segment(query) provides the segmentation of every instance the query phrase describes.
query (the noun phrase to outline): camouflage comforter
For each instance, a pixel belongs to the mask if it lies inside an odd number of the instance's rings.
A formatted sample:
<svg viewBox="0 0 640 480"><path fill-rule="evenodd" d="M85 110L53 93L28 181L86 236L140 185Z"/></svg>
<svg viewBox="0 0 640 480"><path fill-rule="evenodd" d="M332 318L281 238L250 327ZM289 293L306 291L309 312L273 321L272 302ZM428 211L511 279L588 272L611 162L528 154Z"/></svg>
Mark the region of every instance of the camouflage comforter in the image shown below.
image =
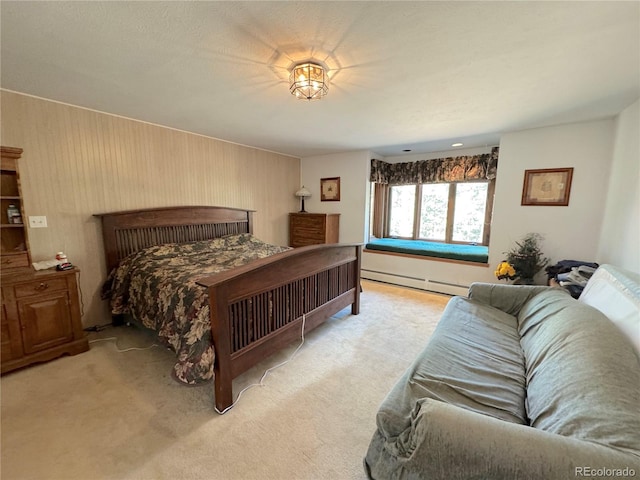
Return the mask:
<svg viewBox="0 0 640 480"><path fill-rule="evenodd" d="M188 384L195 384L210 380L213 376L213 364L215 356L212 341L207 290L195 283L200 278L236 267L289 249L265 243L249 234L238 234L211 240L182 244L166 244L145 249L133 254L121 261L119 266L111 272L103 287L103 298L109 299L112 314L130 314L136 322L156 332L160 342L177 353L177 362L174 367L175 379Z"/></svg>

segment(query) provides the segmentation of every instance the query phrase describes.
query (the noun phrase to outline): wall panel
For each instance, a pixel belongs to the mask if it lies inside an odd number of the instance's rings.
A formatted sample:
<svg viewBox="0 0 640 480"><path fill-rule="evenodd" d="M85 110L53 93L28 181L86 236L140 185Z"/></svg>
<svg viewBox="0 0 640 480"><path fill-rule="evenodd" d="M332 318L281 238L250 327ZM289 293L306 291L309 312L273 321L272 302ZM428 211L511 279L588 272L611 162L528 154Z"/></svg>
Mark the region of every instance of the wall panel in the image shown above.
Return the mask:
<svg viewBox="0 0 640 480"><path fill-rule="evenodd" d="M296 209L297 201L293 194L300 186L300 161L296 158L28 96L1 90L1 144L25 149L20 163L26 215L46 215L49 228L28 230L34 261L53 258L56 252L62 250L82 271L80 279L85 311L83 322L88 325L108 322L107 307L99 298L100 285L106 276L99 221L92 214L113 211L174 205L219 205L256 210L254 228L255 234L267 242L287 245L287 213Z"/></svg>

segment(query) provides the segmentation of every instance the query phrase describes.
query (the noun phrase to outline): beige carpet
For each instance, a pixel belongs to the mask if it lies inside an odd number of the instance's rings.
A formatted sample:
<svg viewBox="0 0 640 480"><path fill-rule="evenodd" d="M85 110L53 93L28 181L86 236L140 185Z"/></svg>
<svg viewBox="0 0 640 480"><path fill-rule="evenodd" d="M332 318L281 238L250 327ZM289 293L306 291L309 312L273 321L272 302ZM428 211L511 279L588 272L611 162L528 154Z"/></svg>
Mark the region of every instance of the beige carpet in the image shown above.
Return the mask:
<svg viewBox="0 0 640 480"><path fill-rule="evenodd" d="M387 392L426 343L449 297L365 281L360 316L350 316L348 308L308 335L306 341L293 360L268 375L263 386L247 390L234 408L222 416L213 411L213 385L190 387L179 385L171 377L172 353L160 347L119 353L116 348L143 347L154 343L147 334L130 327L109 328L89 338L118 338L92 343L90 351L73 357L65 357L3 376L1 380L1 476L2 480L25 479L262 479L365 479L361 462L375 427L375 412ZM247 385L258 382L264 370L287 359L298 345L293 345L234 380L235 395Z"/></svg>

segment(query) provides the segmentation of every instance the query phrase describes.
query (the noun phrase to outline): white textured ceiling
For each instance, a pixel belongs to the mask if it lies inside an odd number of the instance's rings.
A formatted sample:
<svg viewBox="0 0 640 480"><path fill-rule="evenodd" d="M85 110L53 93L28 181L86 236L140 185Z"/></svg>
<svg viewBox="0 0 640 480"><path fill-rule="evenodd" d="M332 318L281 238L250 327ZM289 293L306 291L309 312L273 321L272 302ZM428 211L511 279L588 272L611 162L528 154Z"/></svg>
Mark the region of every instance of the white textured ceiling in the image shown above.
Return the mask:
<svg viewBox="0 0 640 480"><path fill-rule="evenodd" d="M1 1L1 87L12 90L299 157L367 148L382 155L399 155L405 147L417 152L451 150L451 143L462 140L466 147L497 144L501 133L527 128L613 116L640 96L640 3L635 1L573 2L394 2L25 2ZM287 90L288 69L295 63L312 58L322 61L332 69L329 95L318 102L296 100Z"/></svg>

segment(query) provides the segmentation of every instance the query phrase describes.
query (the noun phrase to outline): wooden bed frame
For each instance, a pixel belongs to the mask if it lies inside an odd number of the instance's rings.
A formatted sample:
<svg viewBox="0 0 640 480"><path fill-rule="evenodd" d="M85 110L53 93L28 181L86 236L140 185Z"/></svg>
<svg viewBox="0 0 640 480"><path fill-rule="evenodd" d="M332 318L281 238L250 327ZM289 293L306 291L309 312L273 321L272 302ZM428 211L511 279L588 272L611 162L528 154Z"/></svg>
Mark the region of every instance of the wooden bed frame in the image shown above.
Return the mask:
<svg viewBox="0 0 640 480"><path fill-rule="evenodd" d="M232 379L301 336L302 325L306 333L316 327L332 315L350 305L352 314L359 314L360 288L361 244L327 244L309 246L286 251L219 274L201 278L197 283L208 289L212 334L215 353L214 374L216 410L221 414L233 404ZM223 207L196 206L192 207L171 207L97 214L102 220L104 245L108 273L124 258L142 248L167 243L182 243L217 238L228 234L253 233L252 211Z"/></svg>

